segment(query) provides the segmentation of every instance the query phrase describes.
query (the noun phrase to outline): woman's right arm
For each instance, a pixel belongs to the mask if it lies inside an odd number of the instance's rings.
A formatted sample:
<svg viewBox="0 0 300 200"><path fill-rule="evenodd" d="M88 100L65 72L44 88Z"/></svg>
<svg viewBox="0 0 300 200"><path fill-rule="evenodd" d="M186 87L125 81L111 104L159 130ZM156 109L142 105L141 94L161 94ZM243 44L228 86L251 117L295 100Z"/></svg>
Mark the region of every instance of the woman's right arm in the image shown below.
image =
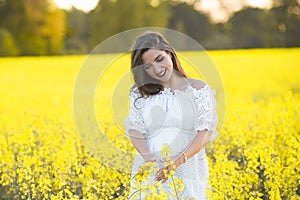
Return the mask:
<svg viewBox="0 0 300 200"><path fill-rule="evenodd" d="M132 142L134 146L142 157L144 158L145 162L151 161L155 161L156 159L155 155L152 153L151 153L149 148L146 142L146 140L143 134L142 134L138 131L134 130L130 130L129 132L131 141Z"/></svg>
<svg viewBox="0 0 300 200"><path fill-rule="evenodd" d="M125 132L126 134L130 139L136 149L143 158L144 158L145 162L150 161L155 161L155 154L151 153L149 148L146 142L146 140L145 136L147 131L146 128L143 118L142 109L141 110L142 105L135 105L135 101L141 96L138 92L137 88L132 88L129 95L130 99L130 106L129 115L125 120L125 128L126 128ZM139 99L142 100L144 99Z"/></svg>

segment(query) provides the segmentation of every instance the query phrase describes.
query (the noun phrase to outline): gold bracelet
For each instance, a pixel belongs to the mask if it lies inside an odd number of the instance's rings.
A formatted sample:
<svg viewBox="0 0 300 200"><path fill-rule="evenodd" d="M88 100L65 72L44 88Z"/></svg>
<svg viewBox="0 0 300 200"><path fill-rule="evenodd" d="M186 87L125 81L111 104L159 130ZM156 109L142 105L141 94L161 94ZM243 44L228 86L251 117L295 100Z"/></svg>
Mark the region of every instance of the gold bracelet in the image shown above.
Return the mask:
<svg viewBox="0 0 300 200"><path fill-rule="evenodd" d="M187 156L185 152L183 150L182 154L184 155L184 162L183 162L184 164L187 160Z"/></svg>

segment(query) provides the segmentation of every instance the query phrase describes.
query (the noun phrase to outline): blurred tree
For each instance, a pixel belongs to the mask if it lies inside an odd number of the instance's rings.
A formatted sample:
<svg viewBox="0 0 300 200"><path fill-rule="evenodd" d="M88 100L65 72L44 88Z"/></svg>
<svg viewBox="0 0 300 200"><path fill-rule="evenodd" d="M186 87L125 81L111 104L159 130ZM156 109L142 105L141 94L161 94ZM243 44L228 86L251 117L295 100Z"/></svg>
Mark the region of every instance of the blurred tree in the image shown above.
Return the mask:
<svg viewBox="0 0 300 200"><path fill-rule="evenodd" d="M203 14L202 14L194 9L193 5L189 5L186 3L181 3L177 4L173 4L171 8L171 17L169 21L169 28L172 29L179 31L186 34L202 44L204 44L206 39L209 37L212 31L212 26L207 16Z"/></svg>
<svg viewBox="0 0 300 200"><path fill-rule="evenodd" d="M16 45L13 37L10 33L10 32L5 29L1 28L0 29L0 56L13 56L18 55L19 51L17 46Z"/></svg>
<svg viewBox="0 0 300 200"><path fill-rule="evenodd" d="M284 42L284 46L291 47L296 46L300 46L300 36L299 38L300 32L300 2L297 0L273 0L274 7L270 10L274 13L274 19L276 20L277 24L277 29L282 33Z"/></svg>
<svg viewBox="0 0 300 200"><path fill-rule="evenodd" d="M295 15L291 14L292 15L288 15L285 22L285 26L286 31L285 38L285 46L288 47L300 47L300 16Z"/></svg>
<svg viewBox="0 0 300 200"><path fill-rule="evenodd" d="M95 10L92 11L89 16L90 24L89 30L91 34L90 41L90 48L92 48L100 42L108 38L113 35L126 30L134 28L143 27L166 27L168 22L169 16L169 6L168 1L164 0L101 0Z"/></svg>
<svg viewBox="0 0 300 200"><path fill-rule="evenodd" d="M205 41L204 45L206 49L229 49L234 48L234 46L232 40L232 39L228 33L228 28L227 30L226 24L220 23L216 24L211 25L213 26L213 27L211 35Z"/></svg>
<svg viewBox="0 0 300 200"><path fill-rule="evenodd" d="M89 29L88 18L88 14L84 13L84 12L74 8L72 8L67 14L67 28L65 38L65 53L68 54L81 54L88 53L89 49L88 48L89 34L90 36Z"/></svg>
<svg viewBox="0 0 300 200"><path fill-rule="evenodd" d="M254 8L248 8L235 13L233 17L227 22L228 31L232 41L235 48L248 48L269 47L282 46L283 44L282 34L278 31L277 26L276 20L275 20L272 12L265 10Z"/></svg>
<svg viewBox="0 0 300 200"><path fill-rule="evenodd" d="M63 42L65 31L65 12L56 8L55 4L51 1L47 0L6 0L0 8L0 26L2 26L9 30L14 37L22 55L35 55L56 54L60 52Z"/></svg>
<svg viewBox="0 0 300 200"><path fill-rule="evenodd" d="M280 7L283 13L292 13L298 15L300 15L300 2L297 0L273 0L273 7ZM281 16L281 17L285 17L283 16L285 15Z"/></svg>

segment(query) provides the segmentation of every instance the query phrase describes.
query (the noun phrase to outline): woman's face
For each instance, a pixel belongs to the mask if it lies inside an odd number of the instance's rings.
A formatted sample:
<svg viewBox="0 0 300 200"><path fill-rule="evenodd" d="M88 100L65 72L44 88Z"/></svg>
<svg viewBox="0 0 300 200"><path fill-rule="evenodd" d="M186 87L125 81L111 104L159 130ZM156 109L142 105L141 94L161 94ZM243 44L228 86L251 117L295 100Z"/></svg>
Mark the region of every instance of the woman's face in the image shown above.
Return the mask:
<svg viewBox="0 0 300 200"><path fill-rule="evenodd" d="M171 59L171 55L168 53L162 50L154 49L149 49L149 50L142 54L142 60L144 65L144 69L149 76L162 82L165 82L169 80L173 72L173 63Z"/></svg>

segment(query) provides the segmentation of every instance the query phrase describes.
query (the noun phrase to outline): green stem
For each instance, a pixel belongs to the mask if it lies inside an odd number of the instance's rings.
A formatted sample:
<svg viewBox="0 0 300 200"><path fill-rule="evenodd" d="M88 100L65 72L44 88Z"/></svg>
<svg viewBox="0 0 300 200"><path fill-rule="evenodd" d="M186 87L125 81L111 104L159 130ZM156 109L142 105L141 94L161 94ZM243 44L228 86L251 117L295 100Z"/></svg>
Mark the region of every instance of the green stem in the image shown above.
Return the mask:
<svg viewBox="0 0 300 200"><path fill-rule="evenodd" d="M177 200L179 200L178 194L175 184L173 177L173 174L171 177L173 184L176 196Z"/></svg>
<svg viewBox="0 0 300 200"><path fill-rule="evenodd" d="M137 190L131 194L128 198L129 199L133 197L136 193L140 191L140 197L141 195L141 190L143 189L138 189L140 190Z"/></svg>
<svg viewBox="0 0 300 200"><path fill-rule="evenodd" d="M173 178L173 174L171 177L173 184L176 196L177 200L180 200L178 196L178 192L176 188L174 179ZM171 163L169 160L168 163L170 167L171 165L171 169L172 167Z"/></svg>

